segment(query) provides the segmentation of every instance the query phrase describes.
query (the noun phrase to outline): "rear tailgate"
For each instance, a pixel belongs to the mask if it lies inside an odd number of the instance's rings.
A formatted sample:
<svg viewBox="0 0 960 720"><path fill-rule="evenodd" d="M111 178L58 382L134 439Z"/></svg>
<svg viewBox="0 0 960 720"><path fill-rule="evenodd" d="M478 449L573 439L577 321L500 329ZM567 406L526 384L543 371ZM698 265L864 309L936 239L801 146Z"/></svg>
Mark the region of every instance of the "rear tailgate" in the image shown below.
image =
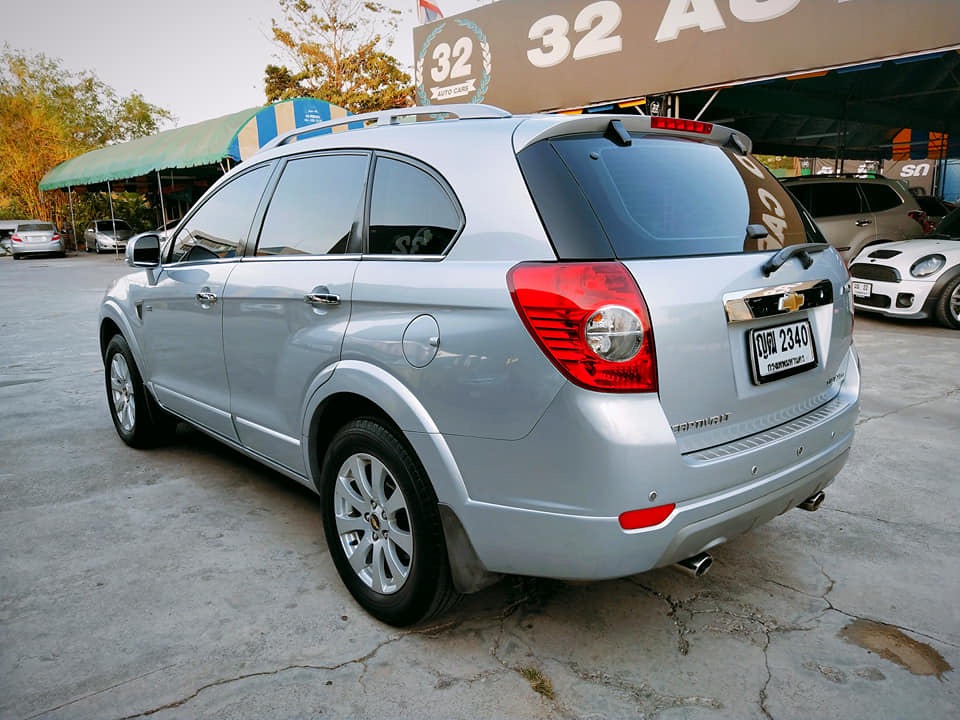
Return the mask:
<svg viewBox="0 0 960 720"><path fill-rule="evenodd" d="M627 261L650 310L656 347L660 402L682 453L692 452L734 441L782 425L826 403L840 390L851 341L852 318L846 274L831 252L813 254L814 263L806 270L798 259L790 261L767 278L760 268L768 256L755 254Z"/></svg>
<svg viewBox="0 0 960 720"><path fill-rule="evenodd" d="M732 131L715 125L679 122L684 131L657 128L656 118L579 120L578 133L539 139L519 154L522 167L560 260L620 260L632 273L649 309L656 356L660 402L682 453L695 453L779 427L825 404L840 391L852 340L852 310L847 272L810 219ZM792 246L803 253L764 270L774 252Z"/></svg>

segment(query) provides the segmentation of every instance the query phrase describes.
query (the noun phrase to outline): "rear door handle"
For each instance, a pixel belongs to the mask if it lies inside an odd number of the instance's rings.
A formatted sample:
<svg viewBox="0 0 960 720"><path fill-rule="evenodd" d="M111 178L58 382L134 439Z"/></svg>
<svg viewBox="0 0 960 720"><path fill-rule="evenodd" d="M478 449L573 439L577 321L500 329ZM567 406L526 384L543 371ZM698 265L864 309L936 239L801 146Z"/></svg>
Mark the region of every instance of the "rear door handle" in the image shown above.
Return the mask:
<svg viewBox="0 0 960 720"><path fill-rule="evenodd" d="M862 227L867 226L872 224L872 220L864 219L860 219L854 222L857 227Z"/></svg>
<svg viewBox="0 0 960 720"><path fill-rule="evenodd" d="M311 305L340 305L340 296L329 292L328 288L322 286L316 288L310 293L304 295L304 301Z"/></svg>

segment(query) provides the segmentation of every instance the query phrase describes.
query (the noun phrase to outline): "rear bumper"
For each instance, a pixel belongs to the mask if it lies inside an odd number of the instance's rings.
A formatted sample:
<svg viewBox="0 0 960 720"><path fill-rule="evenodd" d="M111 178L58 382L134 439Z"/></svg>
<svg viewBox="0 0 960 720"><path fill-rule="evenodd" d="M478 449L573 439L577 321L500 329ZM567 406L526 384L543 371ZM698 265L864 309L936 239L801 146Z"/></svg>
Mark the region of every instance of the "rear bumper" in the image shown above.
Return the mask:
<svg viewBox="0 0 960 720"><path fill-rule="evenodd" d="M560 460L549 464L555 491L550 497L583 499L579 508L557 502L555 511L546 507L546 501L535 507L517 490L511 503L502 483L496 498L471 498L459 506L443 499L456 512L484 569L495 572L588 581L626 576L670 564L715 546L773 519L829 485L846 462L859 410L859 373L853 350L840 394L825 406L756 438L746 438L718 452L678 456L675 445L671 451L674 462L664 461L663 456L671 454L662 445L664 438L653 435L649 447L617 448L616 428L608 427L601 430L612 435L609 458L594 458L595 473L587 472L570 459L577 451L565 455L562 445L554 449ZM627 532L619 526L618 512L675 502L676 508L667 520L655 527ZM518 441L520 453L504 447L498 458L488 451L489 475L510 473L508 464L525 455L521 450L527 441ZM527 481L523 473L536 473L544 458L526 453L526 467L521 460L506 480L519 488ZM576 427L569 428L566 445L581 435ZM715 490L698 494L690 489L709 485ZM483 486L465 477L468 491ZM565 491L571 484L584 491L580 495ZM659 494L655 502L647 500L652 487ZM452 441L455 456L458 442Z"/></svg>
<svg viewBox="0 0 960 720"><path fill-rule="evenodd" d="M58 240L53 242L29 243L11 243L11 250L14 255L44 254L55 253L60 253L64 252L63 242Z"/></svg>

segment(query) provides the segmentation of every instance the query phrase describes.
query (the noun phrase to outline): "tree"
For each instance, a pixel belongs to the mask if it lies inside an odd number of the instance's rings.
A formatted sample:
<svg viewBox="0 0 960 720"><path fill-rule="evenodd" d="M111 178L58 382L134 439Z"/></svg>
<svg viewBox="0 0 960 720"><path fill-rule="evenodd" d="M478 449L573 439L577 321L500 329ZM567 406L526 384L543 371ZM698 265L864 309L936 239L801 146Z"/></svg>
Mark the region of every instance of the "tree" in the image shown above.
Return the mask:
<svg viewBox="0 0 960 720"><path fill-rule="evenodd" d="M389 43L384 37L396 31L400 12L378 2L358 0L322 0L312 3L302 0L278 0L284 19L271 21L273 37L289 57L292 66L268 64L265 70L265 91L268 102L306 96L319 98L357 113L406 106L412 97L411 77L401 70L396 59L388 53Z"/></svg>
<svg viewBox="0 0 960 720"><path fill-rule="evenodd" d="M63 67L61 61L41 54L28 56L5 45L0 56L0 217L38 218L63 221L66 200L62 192L41 193L38 186L44 174L60 162L96 148L158 132L160 121L173 119L169 112L148 102L138 93L119 99L116 92L89 71L71 72Z"/></svg>

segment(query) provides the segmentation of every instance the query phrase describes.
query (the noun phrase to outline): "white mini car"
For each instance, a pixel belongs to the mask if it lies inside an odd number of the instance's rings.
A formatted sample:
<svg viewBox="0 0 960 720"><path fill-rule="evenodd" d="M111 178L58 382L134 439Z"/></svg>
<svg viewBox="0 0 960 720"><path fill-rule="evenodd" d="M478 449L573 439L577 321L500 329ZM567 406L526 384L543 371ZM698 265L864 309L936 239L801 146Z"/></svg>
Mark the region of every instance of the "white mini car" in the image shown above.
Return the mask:
<svg viewBox="0 0 960 720"><path fill-rule="evenodd" d="M855 310L880 313L892 317L919 319L934 317L946 327L960 330L960 209L952 212L943 219L934 233L911 240L876 244L865 248L850 265Z"/></svg>

